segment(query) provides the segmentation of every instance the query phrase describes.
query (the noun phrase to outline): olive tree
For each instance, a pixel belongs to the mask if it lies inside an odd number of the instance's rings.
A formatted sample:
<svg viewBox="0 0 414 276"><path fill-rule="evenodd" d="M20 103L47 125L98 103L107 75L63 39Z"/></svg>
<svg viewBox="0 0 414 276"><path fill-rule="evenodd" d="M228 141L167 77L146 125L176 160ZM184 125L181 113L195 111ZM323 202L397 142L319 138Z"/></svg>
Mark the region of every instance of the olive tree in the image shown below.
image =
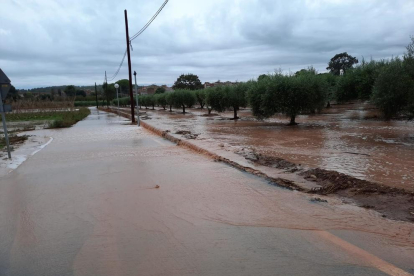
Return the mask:
<svg viewBox="0 0 414 276"><path fill-rule="evenodd" d="M219 87L215 87L209 88L207 96L207 101L210 108L217 111L218 112L224 112L228 105L227 102L227 91L231 88L227 86L217 86ZM211 112L211 110L209 110L209 115Z"/></svg>
<svg viewBox="0 0 414 276"><path fill-rule="evenodd" d="M153 95L147 95L147 99L149 107L150 106L152 106L152 110L156 109L155 108L156 100L155 101L155 96Z"/></svg>
<svg viewBox="0 0 414 276"><path fill-rule="evenodd" d="M139 103L140 105L146 107L144 108L148 109L148 107L150 104L149 105L148 95L141 95L143 96L139 96Z"/></svg>
<svg viewBox="0 0 414 276"><path fill-rule="evenodd" d="M210 115L212 110L213 110L212 105L211 107L211 103L210 101L212 97L210 95L211 92L215 90L216 89L212 87L208 87L203 90L205 95L205 105L208 111L208 115Z"/></svg>
<svg viewBox="0 0 414 276"><path fill-rule="evenodd" d="M206 101L206 94L205 90L195 90L194 93L195 96L197 101L199 104L201 109L203 109L205 105Z"/></svg>
<svg viewBox="0 0 414 276"><path fill-rule="evenodd" d="M175 92L171 93L166 94L166 103L169 107L169 111L172 112L172 108L174 105L174 96Z"/></svg>
<svg viewBox="0 0 414 276"><path fill-rule="evenodd" d="M386 119L390 119L395 116L401 114L407 115L411 117L414 115L413 111L414 101L414 81L406 69L402 59L396 58L391 61L378 76L374 86L374 91L372 96L372 100L377 107L381 110Z"/></svg>
<svg viewBox="0 0 414 276"><path fill-rule="evenodd" d="M325 102L327 91L327 87L322 79L313 74L300 74L296 76L286 76L278 73L266 79L253 84L249 92L250 101L254 115L259 118L267 118L277 113L283 113L291 119L289 125L296 125L296 116L302 113L311 112L322 107Z"/></svg>
<svg viewBox="0 0 414 276"><path fill-rule="evenodd" d="M173 97L174 106L178 107L179 108L181 107L183 110L183 114L187 113L185 111L186 106L187 107L190 107L194 105L196 101L196 99L194 95L191 91L187 90L175 90L177 91L173 92L174 96Z"/></svg>
<svg viewBox="0 0 414 276"><path fill-rule="evenodd" d="M234 113L234 120L239 119L238 115L237 113L241 106L242 107L246 107L247 105L247 92L249 85L250 84L245 83L241 83L234 86L229 87L229 89L224 89L225 95L226 100L225 98L224 104L226 105L226 108L230 107L233 109Z"/></svg>
<svg viewBox="0 0 414 276"><path fill-rule="evenodd" d="M161 93L163 94L156 94L155 96L155 100L157 104L161 106L165 111L167 104L167 94L165 93Z"/></svg>

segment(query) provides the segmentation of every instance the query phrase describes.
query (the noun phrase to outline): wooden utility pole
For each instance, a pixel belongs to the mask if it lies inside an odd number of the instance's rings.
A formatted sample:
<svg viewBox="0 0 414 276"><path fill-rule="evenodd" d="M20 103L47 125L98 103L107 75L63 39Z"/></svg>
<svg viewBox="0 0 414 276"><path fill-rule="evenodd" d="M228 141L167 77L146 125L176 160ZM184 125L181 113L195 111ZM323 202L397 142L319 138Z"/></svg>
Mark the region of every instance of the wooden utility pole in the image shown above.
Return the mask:
<svg viewBox="0 0 414 276"><path fill-rule="evenodd" d="M134 104L133 94L132 85L132 70L131 66L130 47L130 43L128 25L127 10L124 11L125 17L126 36L127 50L128 59L129 79L129 90L130 94L131 110L132 123L135 123Z"/></svg>
<svg viewBox="0 0 414 276"><path fill-rule="evenodd" d="M96 81L95 84L95 90L96 100L96 104L97 108L99 108L98 99L97 90Z"/></svg>
<svg viewBox="0 0 414 276"><path fill-rule="evenodd" d="M105 90L105 98L106 96L107 107L109 107L108 93L107 90L107 74L105 70L105 82L104 84L105 88L104 86Z"/></svg>

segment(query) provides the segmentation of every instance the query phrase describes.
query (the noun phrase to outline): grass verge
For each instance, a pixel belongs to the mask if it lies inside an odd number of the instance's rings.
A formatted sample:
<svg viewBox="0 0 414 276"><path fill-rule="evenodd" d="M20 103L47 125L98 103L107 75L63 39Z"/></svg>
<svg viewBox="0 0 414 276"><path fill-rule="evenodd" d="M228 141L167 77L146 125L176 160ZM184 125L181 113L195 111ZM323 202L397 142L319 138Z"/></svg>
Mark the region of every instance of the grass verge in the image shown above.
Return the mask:
<svg viewBox="0 0 414 276"><path fill-rule="evenodd" d="M90 113L90 110L87 108L81 108L77 111L63 112L62 117L53 121L54 122L49 125L50 128L64 128L69 127L82 120L87 117Z"/></svg>
<svg viewBox="0 0 414 276"><path fill-rule="evenodd" d="M48 121L54 121L48 126L51 128L60 128L69 127L85 118L90 114L90 110L82 106L79 110L67 111L56 111L36 112L18 113L6 114L6 120L10 122L27 121L43 120Z"/></svg>

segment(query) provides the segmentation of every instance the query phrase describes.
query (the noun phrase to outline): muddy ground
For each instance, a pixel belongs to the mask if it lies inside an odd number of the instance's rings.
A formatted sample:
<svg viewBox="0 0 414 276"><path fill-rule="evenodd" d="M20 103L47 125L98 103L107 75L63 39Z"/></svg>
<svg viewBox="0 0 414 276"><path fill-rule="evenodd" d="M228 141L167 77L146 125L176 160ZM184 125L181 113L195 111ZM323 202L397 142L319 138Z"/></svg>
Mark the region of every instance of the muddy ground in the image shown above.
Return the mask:
<svg viewBox="0 0 414 276"><path fill-rule="evenodd" d="M326 195L336 195L350 199L356 204L361 207L378 211L385 217L398 220L414 222L414 192L409 191L399 188L391 187L368 181L359 179L342 173L316 168L311 169L303 167L283 159L259 154L253 151L242 151L241 154L247 159L259 165L281 169L285 170L286 172L299 174L308 180L316 183L321 187L304 192L311 194ZM325 201L319 199L317 201Z"/></svg>
<svg viewBox="0 0 414 276"><path fill-rule="evenodd" d="M401 120L397 121L384 121L378 118L378 112L372 107L364 103L343 105L335 105L319 114L298 116L297 121L299 125L287 128L288 119L282 116L275 116L263 121L257 121L252 115L249 109L244 109L239 112L240 120L230 120L233 115L232 111L205 117L207 110L195 109L189 109L188 114L182 115L178 109L170 112L159 109L154 111L142 109L153 126L176 133L178 131L190 131L192 135L198 134L197 141L202 141L208 144L223 144L225 148L234 152L247 147L253 149L258 153L283 159L293 163L340 172L357 178L407 190L414 191L414 121Z"/></svg>
<svg viewBox="0 0 414 276"><path fill-rule="evenodd" d="M326 111L322 114L311 116L300 116L298 120L300 126L286 127L286 118L277 116L265 121L256 121L251 115L249 110L241 110L242 119L237 121L229 120L233 112L205 116L205 111L192 108L186 116L177 112L143 110L145 114L145 122L157 128L181 137L181 139L191 141L204 148L222 148L224 156L230 151L242 156L251 163L282 170L287 174L294 174L308 181L313 182L319 187L311 190L301 189L306 192L323 196L334 195L344 197L346 201L368 209L372 209L391 219L414 222L414 153L413 122L401 121L384 122L378 119L378 113L369 106L360 103L335 107ZM298 189L294 182L286 181L282 186Z"/></svg>

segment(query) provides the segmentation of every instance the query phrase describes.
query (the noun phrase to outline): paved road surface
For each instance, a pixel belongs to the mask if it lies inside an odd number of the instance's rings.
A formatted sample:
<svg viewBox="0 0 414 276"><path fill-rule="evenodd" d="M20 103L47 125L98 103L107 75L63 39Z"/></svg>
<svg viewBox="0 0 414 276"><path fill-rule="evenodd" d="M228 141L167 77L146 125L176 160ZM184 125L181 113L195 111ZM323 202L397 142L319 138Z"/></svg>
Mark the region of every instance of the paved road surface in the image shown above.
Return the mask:
<svg viewBox="0 0 414 276"><path fill-rule="evenodd" d="M41 131L54 138L52 143L21 165L16 171L0 179L0 275L51 275L55 276L76 275L338 275L411 275L414 271L414 245L412 224L388 221L377 214L331 199L326 203L310 202L310 196L275 187L263 180L177 146L125 122L115 116L93 110L93 114L70 129Z"/></svg>

